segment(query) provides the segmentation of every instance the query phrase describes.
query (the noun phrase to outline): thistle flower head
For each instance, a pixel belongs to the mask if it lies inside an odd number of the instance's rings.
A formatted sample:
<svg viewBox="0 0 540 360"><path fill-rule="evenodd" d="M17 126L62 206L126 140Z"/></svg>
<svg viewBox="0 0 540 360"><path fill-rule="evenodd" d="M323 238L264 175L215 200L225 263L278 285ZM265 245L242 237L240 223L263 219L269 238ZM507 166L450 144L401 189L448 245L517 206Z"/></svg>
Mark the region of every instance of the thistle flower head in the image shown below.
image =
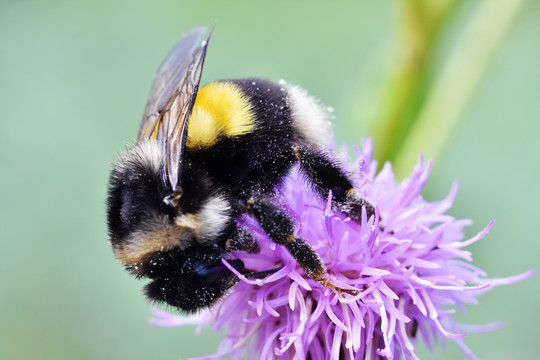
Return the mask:
<svg viewBox="0 0 540 360"><path fill-rule="evenodd" d="M377 207L377 214L368 219L364 211L360 224L331 209L331 199L324 203L314 195L296 170L279 190L276 202L297 221L297 235L307 241L318 253L325 264L332 282L345 288L359 289L358 295L337 294L306 276L286 249L270 241L254 219L243 217L240 225L250 230L260 244L261 252L257 254L235 253L251 271L262 271L282 267L264 279L246 279L224 260L225 265L242 279L219 306L206 313L191 317L175 316L156 309L152 322L158 325L169 326L195 323L212 324L216 330L227 328L227 332L215 355L198 359L218 359L227 355L234 359L246 358L259 359L339 359L416 358L414 342L423 341L429 349L437 338L449 338L455 341L471 359L475 357L462 341L462 328L451 319L455 308L463 310L465 304L476 303L476 296L494 285L512 283L530 276L532 272L504 279L486 279L485 272L471 264L471 253L464 248L485 236L492 225L492 220L482 232L464 241L464 227L471 224L471 220L457 220L446 214L458 189L455 183L446 199L438 202L425 202L420 193L428 177L431 163L424 165L421 159L409 178L397 184L389 163L376 175L376 164L371 158L371 141L364 141L354 178L357 193ZM480 330L490 330L496 326L486 326Z"/></svg>

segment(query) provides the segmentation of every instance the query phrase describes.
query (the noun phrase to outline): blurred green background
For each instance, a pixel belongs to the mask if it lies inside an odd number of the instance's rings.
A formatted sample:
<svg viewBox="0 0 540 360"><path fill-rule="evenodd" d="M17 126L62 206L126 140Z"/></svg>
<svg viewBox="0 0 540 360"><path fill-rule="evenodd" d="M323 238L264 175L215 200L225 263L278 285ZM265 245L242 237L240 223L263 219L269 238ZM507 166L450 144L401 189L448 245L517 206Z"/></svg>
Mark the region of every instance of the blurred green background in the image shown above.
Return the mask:
<svg viewBox="0 0 540 360"><path fill-rule="evenodd" d="M113 257L107 241L105 218L105 193L111 162L135 137L154 73L173 43L188 29L218 21L208 53L203 82L226 78L255 76L298 83L335 110L335 132L338 143L359 144L360 138L375 135L380 112L391 102L381 97L403 60L398 50L403 32L403 3L392 1L236 1L162 1L145 2L121 0L84 2L68 1L4 1L0 2L0 137L2 174L0 178L1 224L0 359L169 359L213 353L220 337L209 329L197 337L193 328L156 328L147 323L151 307L141 295L142 284L129 277ZM433 171L424 194L429 201L444 198L453 180L460 179L460 190L450 214L475 220L467 235L472 236L494 218L497 223L486 238L471 247L476 265L486 270L490 276L509 276L539 267L540 239L535 227L538 223L540 165L538 145L540 130L540 1L524 1L493 58L481 66L486 71L458 117L460 121L435 160ZM456 317L464 323L481 324L503 319L505 327L497 332L470 335L464 340L481 359L535 359L540 352L537 325L540 316L536 307L540 302L539 275L517 284L499 288L479 298L481 303ZM473 2L460 2L440 31L422 77L423 85L435 81L446 60L451 57L474 12ZM438 348L433 355L419 345L422 359L465 358L452 342L447 342L447 351ZM494 29L501 22L495 17L491 19Z"/></svg>

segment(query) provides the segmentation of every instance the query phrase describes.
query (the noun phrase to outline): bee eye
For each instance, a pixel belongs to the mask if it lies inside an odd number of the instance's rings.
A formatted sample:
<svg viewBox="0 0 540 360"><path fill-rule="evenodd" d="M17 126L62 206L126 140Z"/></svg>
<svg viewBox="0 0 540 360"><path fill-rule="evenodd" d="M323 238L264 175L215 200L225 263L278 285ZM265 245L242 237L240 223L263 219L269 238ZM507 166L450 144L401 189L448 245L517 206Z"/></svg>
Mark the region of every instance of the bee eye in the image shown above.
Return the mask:
<svg viewBox="0 0 540 360"><path fill-rule="evenodd" d="M229 271L222 263L205 264L201 263L192 264L193 275L189 277L189 283L194 286L200 287L201 286L205 286L214 283L222 278L230 276ZM239 270L243 270L244 266L241 260L228 260L229 263Z"/></svg>
<svg viewBox="0 0 540 360"><path fill-rule="evenodd" d="M221 278L223 278L224 274L228 271L225 266L221 264L217 264L207 265L198 263L193 266L194 275L188 279L191 285L203 286L213 283Z"/></svg>

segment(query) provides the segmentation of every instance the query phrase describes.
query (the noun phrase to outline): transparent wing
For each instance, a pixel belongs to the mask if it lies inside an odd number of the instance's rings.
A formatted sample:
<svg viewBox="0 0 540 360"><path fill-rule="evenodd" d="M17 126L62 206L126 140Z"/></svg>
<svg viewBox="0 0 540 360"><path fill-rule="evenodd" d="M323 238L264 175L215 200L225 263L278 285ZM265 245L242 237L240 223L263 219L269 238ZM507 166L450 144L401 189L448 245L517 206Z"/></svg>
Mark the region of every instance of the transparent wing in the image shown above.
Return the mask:
<svg viewBox="0 0 540 360"><path fill-rule="evenodd" d="M138 142L154 139L158 141L165 155L165 162L162 176L165 185L175 192L178 188L183 162L182 154L184 150L188 119L194 104L201 77L209 36L205 41L201 41L202 36L206 33L206 28L194 28L182 37L172 49L161 65L155 77L139 131Z"/></svg>
<svg viewBox="0 0 540 360"><path fill-rule="evenodd" d="M197 54L202 49L201 39L207 30L203 27L199 27L191 30L187 33L176 43L162 63L155 76L147 102L139 132L138 141L149 140L156 126L162 112L174 93L185 78L188 71L193 64Z"/></svg>

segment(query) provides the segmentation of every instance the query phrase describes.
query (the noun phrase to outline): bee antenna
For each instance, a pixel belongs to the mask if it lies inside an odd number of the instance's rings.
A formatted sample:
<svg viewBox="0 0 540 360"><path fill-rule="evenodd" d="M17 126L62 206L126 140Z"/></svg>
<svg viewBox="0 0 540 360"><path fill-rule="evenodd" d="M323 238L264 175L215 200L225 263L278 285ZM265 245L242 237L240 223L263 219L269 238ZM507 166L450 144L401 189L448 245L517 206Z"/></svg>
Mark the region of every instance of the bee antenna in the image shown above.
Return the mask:
<svg viewBox="0 0 540 360"><path fill-rule="evenodd" d="M261 279L266 277L282 269L284 267L283 266L272 269L263 271L251 272L247 272L242 274L247 278L252 278Z"/></svg>

